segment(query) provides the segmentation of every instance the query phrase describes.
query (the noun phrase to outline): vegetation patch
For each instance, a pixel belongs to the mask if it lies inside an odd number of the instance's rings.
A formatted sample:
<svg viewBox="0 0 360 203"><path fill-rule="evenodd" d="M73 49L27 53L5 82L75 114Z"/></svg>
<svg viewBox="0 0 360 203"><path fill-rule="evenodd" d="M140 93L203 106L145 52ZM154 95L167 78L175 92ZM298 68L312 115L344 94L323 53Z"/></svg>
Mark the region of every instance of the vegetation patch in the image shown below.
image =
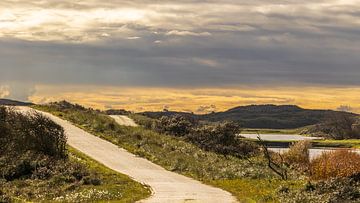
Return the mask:
<svg viewBox="0 0 360 203"><path fill-rule="evenodd" d="M89 132L112 142L139 156L146 158L155 163L160 165L169 170L188 176L231 192L235 196L241 201L268 202L313 202L320 199L325 196L334 197L329 194L336 193L338 188L329 186L326 191L320 191L321 187L318 185L325 184L331 185L330 180L318 181L314 181L310 180L307 172L308 162L304 163L305 169L300 170L295 166L304 160L299 154L306 150L306 145L294 147L294 151L289 154L282 166L287 170L287 180L282 180L272 171L269 168L265 157L257 153L247 156L236 156L225 153L221 151L206 149L191 141L182 133L173 133L177 131L192 132L188 130L186 122L182 121L177 125L162 126L167 130L163 132L154 129L158 128L155 120L139 115L131 115L129 116L136 119L137 123L143 125L138 127L127 127L118 125L115 121L104 113L92 109L76 108L75 106L64 108L56 104L57 103L44 106L37 106L38 109L50 112L71 122ZM223 144L227 142L221 141L217 144ZM214 140L211 138L203 138L206 140ZM274 153L274 161L278 155ZM347 196L342 199L352 199ZM213 133L216 135L220 133Z"/></svg>
<svg viewBox="0 0 360 203"><path fill-rule="evenodd" d="M150 195L150 190L145 186L132 180L128 177L117 173L101 165L73 149L68 150L66 144L66 139L63 129L59 126L40 114L20 114L9 108L0 107L0 143L2 147L0 155L0 202L18 202L24 201L47 202L51 201L66 202L99 202L104 201L133 202L137 200L144 199Z"/></svg>
<svg viewBox="0 0 360 203"><path fill-rule="evenodd" d="M311 162L311 175L312 179L318 180L320 179L324 180L332 178L340 178L349 177L360 173L360 154L347 150L336 150L338 151L325 152L320 156Z"/></svg>
<svg viewBox="0 0 360 203"><path fill-rule="evenodd" d="M274 178L275 179L249 179L245 178L243 179L216 180L212 181L213 186L214 185L222 188L228 191L237 196L240 202L279 202L278 194L278 190L282 188L289 188L295 190L302 188L306 183L305 181L301 180L289 181L285 181Z"/></svg>

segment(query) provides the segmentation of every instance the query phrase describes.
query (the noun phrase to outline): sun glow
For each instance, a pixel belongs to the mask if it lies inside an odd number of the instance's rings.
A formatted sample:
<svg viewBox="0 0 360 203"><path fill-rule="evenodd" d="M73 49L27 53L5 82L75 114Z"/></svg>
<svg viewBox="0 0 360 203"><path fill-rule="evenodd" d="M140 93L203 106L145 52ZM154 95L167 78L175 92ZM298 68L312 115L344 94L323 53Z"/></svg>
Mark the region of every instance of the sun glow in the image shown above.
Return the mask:
<svg viewBox="0 0 360 203"><path fill-rule="evenodd" d="M353 111L360 113L360 97L354 97L354 92L360 92L360 88L329 88L319 87L259 88L244 87L223 89L215 88L199 88L189 89L167 88L132 88L85 86L69 86L61 87L40 85L36 87L36 93L30 98L32 102L41 103L63 100L63 99L82 104L87 106L101 109L116 108L123 108L134 111L149 111L153 110L158 111L168 107L171 110L183 111L201 113L207 113L207 109L222 111L234 107L242 105L259 104L276 104L280 105L293 104L306 108L323 109L336 109L340 106L351 106Z"/></svg>

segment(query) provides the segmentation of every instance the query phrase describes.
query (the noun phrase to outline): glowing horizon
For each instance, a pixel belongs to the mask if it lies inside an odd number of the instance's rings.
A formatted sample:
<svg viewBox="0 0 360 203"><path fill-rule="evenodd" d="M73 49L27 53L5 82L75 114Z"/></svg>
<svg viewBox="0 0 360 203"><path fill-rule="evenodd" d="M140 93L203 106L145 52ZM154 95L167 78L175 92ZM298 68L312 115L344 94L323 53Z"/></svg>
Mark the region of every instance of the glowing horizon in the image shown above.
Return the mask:
<svg viewBox="0 0 360 203"><path fill-rule="evenodd" d="M60 87L53 86L36 86L36 94L30 97L31 101L37 103L46 103L55 101L66 100L102 110L107 109L124 109L136 112L147 111L159 111L166 109L177 111L193 112L201 114L216 111L223 111L234 107L246 105L257 104L297 105L303 108L314 109L328 109L346 111L351 111L356 113L360 113L360 98L353 97L353 92L360 92L360 87L335 87L331 88L317 87L303 87L299 88L295 87L281 88L272 87L268 89L249 87L220 89L222 88L181 89L161 88L137 88L129 87L125 88L117 87L76 86L69 85Z"/></svg>

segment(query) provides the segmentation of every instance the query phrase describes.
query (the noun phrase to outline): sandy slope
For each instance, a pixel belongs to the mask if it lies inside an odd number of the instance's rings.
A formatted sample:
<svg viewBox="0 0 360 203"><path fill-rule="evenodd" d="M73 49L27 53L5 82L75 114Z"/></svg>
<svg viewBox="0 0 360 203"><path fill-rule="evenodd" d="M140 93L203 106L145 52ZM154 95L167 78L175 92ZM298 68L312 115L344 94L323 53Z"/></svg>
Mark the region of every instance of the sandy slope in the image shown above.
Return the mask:
<svg viewBox="0 0 360 203"><path fill-rule="evenodd" d="M153 191L153 196L150 198L141 202L167 203L178 202L196 202L217 203L236 202L236 200L227 192L220 189L205 185L190 178L168 171L157 165L152 163L146 159L140 158L113 144L88 133L76 127L70 123L47 113L43 113L64 128L68 137L68 144L108 167L114 170L127 175L138 181L149 185ZM17 107L22 111L26 112L31 110L29 107Z"/></svg>
<svg viewBox="0 0 360 203"><path fill-rule="evenodd" d="M133 120L126 116L120 115L110 115L110 117L112 117L117 123L121 125L128 126L136 127L137 125Z"/></svg>

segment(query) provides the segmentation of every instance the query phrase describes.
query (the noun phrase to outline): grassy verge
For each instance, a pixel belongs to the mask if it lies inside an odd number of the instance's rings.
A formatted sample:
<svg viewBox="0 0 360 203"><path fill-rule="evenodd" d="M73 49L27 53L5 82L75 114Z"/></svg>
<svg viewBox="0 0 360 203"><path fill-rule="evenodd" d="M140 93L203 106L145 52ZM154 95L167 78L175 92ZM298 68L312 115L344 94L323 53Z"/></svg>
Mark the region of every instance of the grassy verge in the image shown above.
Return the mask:
<svg viewBox="0 0 360 203"><path fill-rule="evenodd" d="M100 164L74 149L70 148L68 154L68 159L61 162L53 162L53 168L49 177L37 178L22 178L10 181L0 180L0 202L89 202L111 202L128 203L147 198L151 193L148 187L136 182L128 177L113 171ZM39 174L45 175L50 171L39 171Z"/></svg>
<svg viewBox="0 0 360 203"><path fill-rule="evenodd" d="M282 188L289 188L295 190L302 189L305 183L304 181L284 181L277 179L235 179L231 180L216 180L211 183L214 185L220 187L230 192L236 196L242 202L276 202L278 201L276 197L278 191Z"/></svg>
<svg viewBox="0 0 360 203"><path fill-rule="evenodd" d="M67 108L60 108L52 106L36 106L37 109L49 112L71 122L81 128L91 133L109 141L137 155L145 158L167 169L193 178L226 190L235 195L240 201L247 201L276 202L277 198L275 192L277 187L285 182L278 182L278 184L259 184L262 183L276 181L276 176L269 170L261 156L255 157L248 159L241 159L230 156L225 156L202 150L196 146L185 141L180 138L159 133L139 127L126 127L116 124L114 120L107 116L99 112L87 109ZM304 181L298 180L295 184L302 185ZM253 188L255 192L247 191Z"/></svg>
<svg viewBox="0 0 360 203"><path fill-rule="evenodd" d="M98 200L102 202L106 201L107 202L135 202L139 200L148 198L151 194L150 188L139 183L133 180L127 176L114 171L110 169L73 148L70 147L69 151L70 153L70 158L75 161L81 162L82 164L86 165L88 169L95 172L101 176L102 184L95 187L91 187L80 189L80 193L87 190L95 190L102 191L110 197L106 198L99 198ZM91 201L95 201L92 198Z"/></svg>

